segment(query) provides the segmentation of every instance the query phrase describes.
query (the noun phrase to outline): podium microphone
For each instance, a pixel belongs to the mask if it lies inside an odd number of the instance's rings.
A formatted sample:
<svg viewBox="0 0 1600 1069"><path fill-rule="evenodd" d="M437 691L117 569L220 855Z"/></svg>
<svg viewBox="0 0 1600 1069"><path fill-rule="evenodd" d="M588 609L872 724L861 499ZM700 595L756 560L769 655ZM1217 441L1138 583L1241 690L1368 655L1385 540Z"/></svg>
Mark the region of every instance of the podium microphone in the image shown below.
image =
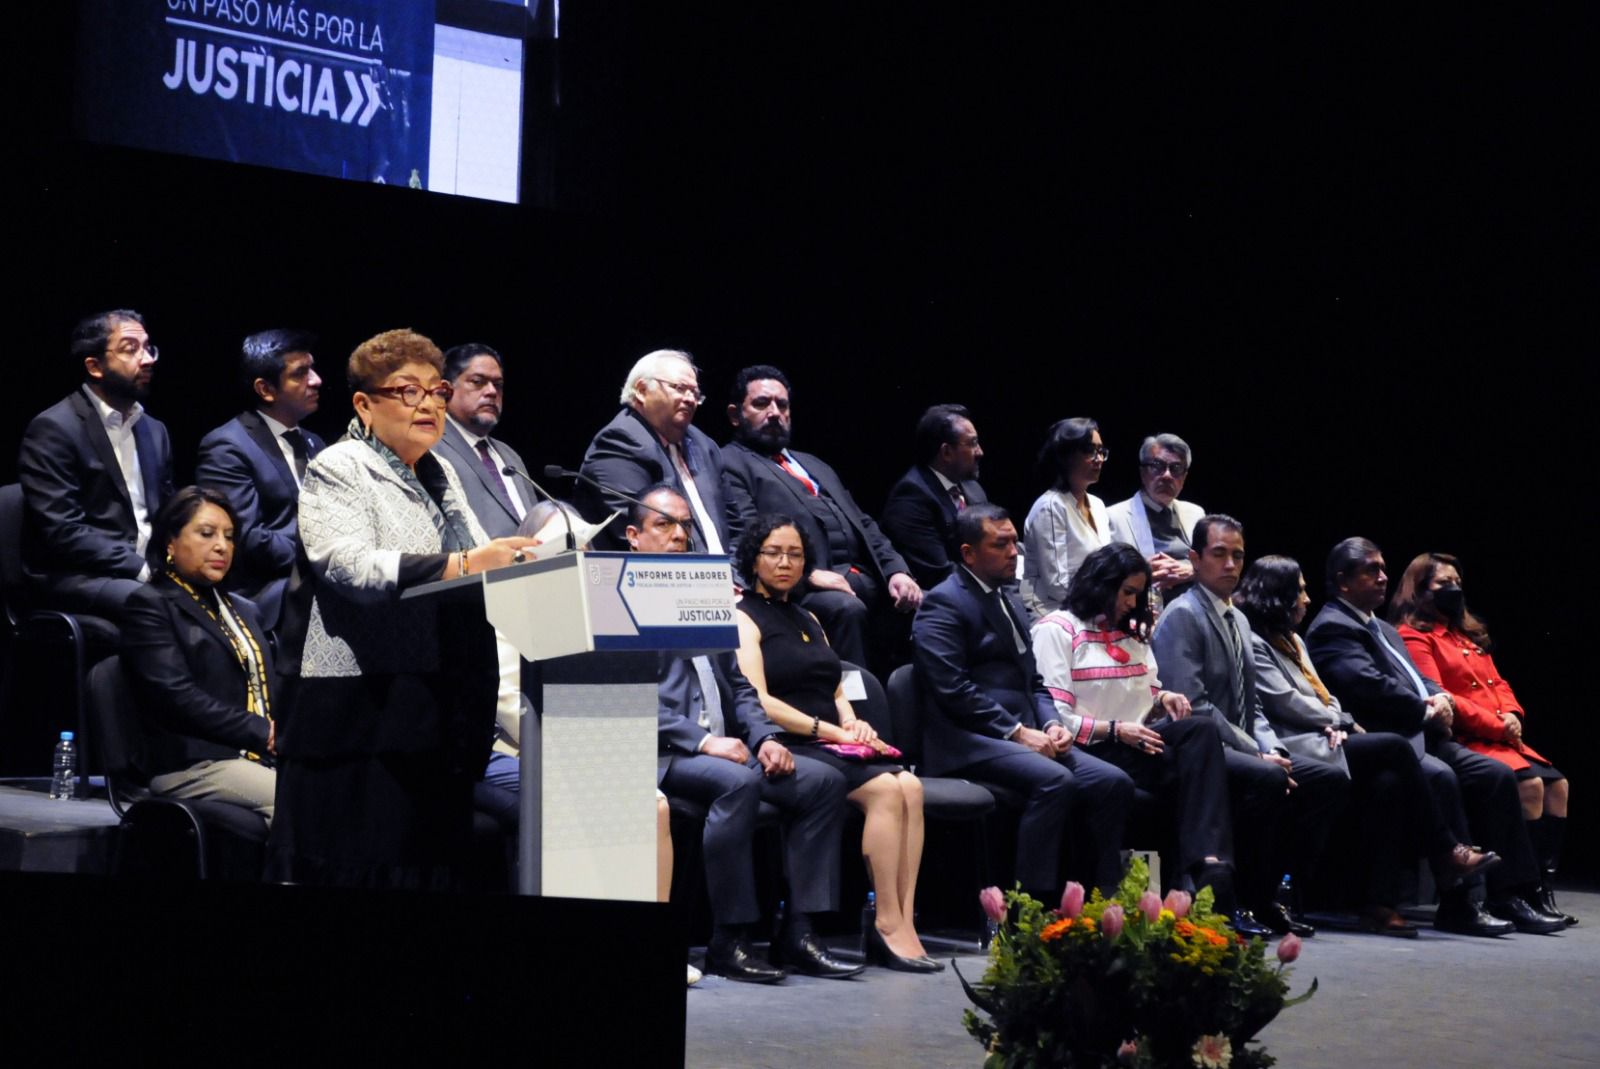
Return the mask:
<svg viewBox="0 0 1600 1069"><path fill-rule="evenodd" d="M545 477L553 479L564 478L574 478L587 483L606 494L611 494L639 507L666 517L674 522L678 522L677 517L638 498L601 482L582 472L563 468L558 465L547 465L543 470ZM707 544L697 519L691 511L690 520L691 530L702 546Z"/></svg>
<svg viewBox="0 0 1600 1069"><path fill-rule="evenodd" d="M519 476L523 478L556 507L564 521L566 529L566 549L574 552L577 548L576 540L570 517L564 505L527 473L508 463L503 466L501 474L514 477Z"/></svg>

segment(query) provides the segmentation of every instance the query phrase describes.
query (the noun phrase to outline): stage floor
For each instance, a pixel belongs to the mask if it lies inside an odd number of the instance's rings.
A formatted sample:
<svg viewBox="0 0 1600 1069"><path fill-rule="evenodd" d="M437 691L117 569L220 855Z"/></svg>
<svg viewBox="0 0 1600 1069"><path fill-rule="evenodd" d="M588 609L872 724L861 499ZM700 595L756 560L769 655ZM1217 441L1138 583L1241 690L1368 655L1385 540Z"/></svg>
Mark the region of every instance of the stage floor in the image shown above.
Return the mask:
<svg viewBox="0 0 1600 1069"><path fill-rule="evenodd" d="M1267 1048L1286 1069L1335 1069L1387 1065L1425 1065L1433 1069L1488 1066L1593 1066L1600 1050L1600 893L1565 892L1558 899L1584 923L1559 935L1477 939L1426 931L1415 941L1325 931L1309 941L1292 972L1291 991L1298 994L1316 976L1320 990L1309 1002L1288 1010L1261 1034ZM829 981L798 977L770 987L738 984L709 976L688 992L686 1063L692 1069L772 1069L846 1064L885 1069L975 1069L984 1053L960 1025L967 999L954 975L915 976L870 969L853 981ZM983 957L971 955L956 958L964 974L975 980L982 973Z"/></svg>

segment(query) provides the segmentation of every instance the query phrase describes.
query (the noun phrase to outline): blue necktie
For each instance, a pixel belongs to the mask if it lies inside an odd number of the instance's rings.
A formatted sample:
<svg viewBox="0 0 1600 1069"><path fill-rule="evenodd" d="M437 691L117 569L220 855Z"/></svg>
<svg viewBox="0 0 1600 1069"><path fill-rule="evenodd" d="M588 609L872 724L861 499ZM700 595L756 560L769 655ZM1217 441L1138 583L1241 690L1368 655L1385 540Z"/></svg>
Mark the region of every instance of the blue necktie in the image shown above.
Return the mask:
<svg viewBox="0 0 1600 1069"><path fill-rule="evenodd" d="M1367 628L1377 639L1396 666L1400 667L1411 682L1419 697L1425 700L1429 697L1429 693L1422 679L1408 658L1400 654L1390 643L1380 627L1376 618L1372 617L1367 622Z"/></svg>

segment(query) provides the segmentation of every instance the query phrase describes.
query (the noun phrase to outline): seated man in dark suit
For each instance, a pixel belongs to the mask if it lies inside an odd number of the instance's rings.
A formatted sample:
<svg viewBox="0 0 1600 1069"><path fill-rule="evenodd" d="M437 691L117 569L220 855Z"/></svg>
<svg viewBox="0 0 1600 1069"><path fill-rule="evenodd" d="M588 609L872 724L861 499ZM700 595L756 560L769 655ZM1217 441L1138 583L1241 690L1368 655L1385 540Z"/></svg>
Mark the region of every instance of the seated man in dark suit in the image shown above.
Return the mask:
<svg viewBox="0 0 1600 1069"><path fill-rule="evenodd" d="M1335 545L1325 568L1328 599L1308 629L1306 643L1315 668L1328 687L1365 730L1396 732L1412 741L1439 812L1459 842L1480 841L1504 860L1486 873L1488 916L1472 902L1466 887L1442 890L1435 925L1442 929L1466 934L1499 935L1511 930L1546 933L1562 929L1564 919L1539 912L1527 899L1537 894L1539 873L1523 820L1515 777L1508 766L1467 749L1451 739L1452 699L1440 686L1418 673L1397 630L1374 614L1387 601L1387 575L1380 549L1366 538L1349 538Z"/></svg>
<svg viewBox="0 0 1600 1069"><path fill-rule="evenodd" d="M735 437L723 454L729 533L733 539L761 513L788 515L802 524L819 559L799 603L818 617L831 643L842 659L858 664L884 665L887 656L869 656L869 618L889 606L902 613L915 612L923 593L906 564L871 517L861 510L832 468L815 455L789 450L791 423L788 379L778 368L761 365L744 368L735 379L727 412ZM881 619L870 637L871 645L878 651L892 646L894 628Z"/></svg>
<svg viewBox="0 0 1600 1069"><path fill-rule="evenodd" d="M473 511L491 538L512 536L540 496L525 474L527 470L521 456L502 440L490 437L502 417L504 388L503 362L500 354L486 344L468 343L454 347L444 353L444 375L455 391L447 407L446 429L435 454L455 466Z"/></svg>
<svg viewBox="0 0 1600 1069"><path fill-rule="evenodd" d="M1306 886L1334 822L1349 797L1349 775L1337 766L1288 753L1263 715L1257 690L1250 624L1230 600L1245 566L1243 527L1231 517L1212 513L1195 523L1190 560L1195 574L1195 586L1166 606L1150 640L1166 687L1189 697L1193 716L1211 716L1221 732L1233 806L1236 856L1236 892L1240 908L1234 926L1247 935L1262 925L1271 933L1315 934L1275 898L1282 873L1291 872Z"/></svg>
<svg viewBox="0 0 1600 1069"><path fill-rule="evenodd" d="M253 334L243 341L240 368L245 391L252 406L201 439L196 470L196 484L222 492L240 520L232 582L235 590L255 603L266 631L279 629L285 595L299 550L298 503L300 483L308 462L324 445L322 439L299 424L318 409L321 383L312 352L316 340L301 331L279 329Z"/></svg>
<svg viewBox="0 0 1600 1069"><path fill-rule="evenodd" d="M150 575L144 556L151 533L151 519L174 490L170 442L165 426L146 413L141 402L148 394L159 351L151 344L142 317L133 310L116 310L89 317L76 324L71 339L71 357L83 367L85 379L81 387L33 419L24 434L17 465L24 498L22 559L32 598L43 607L117 620L129 595Z"/></svg>
<svg viewBox="0 0 1600 1069"><path fill-rule="evenodd" d="M704 397L698 386L698 370L687 352L659 349L640 358L629 372L621 394L622 409L591 441L580 469L597 482L637 498L645 488L662 483L676 488L688 501L695 522L690 545L696 552L727 553L731 545L723 500L721 450L691 423ZM579 507L590 520L597 523L614 510L626 516L633 506L624 498L581 483L576 494ZM593 539L597 549L626 549L621 517Z"/></svg>
<svg viewBox="0 0 1600 1069"><path fill-rule="evenodd" d="M906 472L892 488L883 511L882 528L906 560L917 583L928 590L949 576L954 568L953 545L955 515L969 505L985 503L989 499L977 481L983 452L968 410L959 404L940 404L926 410L918 422L914 439L918 463Z"/></svg>
<svg viewBox="0 0 1600 1069"><path fill-rule="evenodd" d="M706 958L706 971L737 980L765 983L783 979L784 972L756 959L745 941L745 928L758 919L752 848L759 802L768 801L785 813L785 868L790 882L786 926L774 946L774 960L813 976L840 978L859 973L863 967L833 958L811 932L810 914L838 909L841 830L845 811L845 778L824 764L793 754L779 742L780 729L767 718L754 689L740 671L733 651L708 656L686 657L664 654L660 686L658 787L669 796L682 796L708 806L703 842L707 888L714 927ZM645 490L626 530L630 548L639 552L676 553L688 550L691 511L685 499L672 487L662 485Z"/></svg>
<svg viewBox="0 0 1600 1069"><path fill-rule="evenodd" d="M1134 786L1127 773L1078 749L1060 721L1035 664L1024 608L1004 586L1016 577L1017 533L1007 511L989 503L963 509L955 524L961 566L929 593L913 621L915 673L932 706L923 712L924 759L921 771L934 776L962 776L1020 791L1027 796L1018 832L1016 878L1024 889L1050 903L1061 894L1060 857L1064 834L1072 830L1071 858L1080 878L1109 892L1120 881L1122 839Z"/></svg>

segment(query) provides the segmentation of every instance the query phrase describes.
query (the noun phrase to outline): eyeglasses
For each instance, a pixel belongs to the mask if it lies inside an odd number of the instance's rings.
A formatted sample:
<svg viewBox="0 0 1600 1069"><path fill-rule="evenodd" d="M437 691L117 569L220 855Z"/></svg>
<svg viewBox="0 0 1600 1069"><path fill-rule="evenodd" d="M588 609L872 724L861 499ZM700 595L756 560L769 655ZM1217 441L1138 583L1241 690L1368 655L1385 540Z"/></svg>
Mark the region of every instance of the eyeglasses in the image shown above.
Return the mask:
<svg viewBox="0 0 1600 1069"><path fill-rule="evenodd" d="M1084 454L1086 457L1103 461L1109 458L1109 449L1103 446L1086 450Z"/></svg>
<svg viewBox="0 0 1600 1069"><path fill-rule="evenodd" d="M142 353L147 354L152 363L159 361L159 348L147 339L142 341L132 338L125 338L110 350L107 355L114 353L121 356L136 358Z"/></svg>
<svg viewBox="0 0 1600 1069"><path fill-rule="evenodd" d="M481 391L491 385L499 392L503 393L504 387L503 378L499 378L476 374L470 374L465 377L465 382L470 388Z"/></svg>
<svg viewBox="0 0 1600 1069"><path fill-rule="evenodd" d="M1178 462L1144 461L1140 463L1140 467L1154 476L1158 477L1167 472L1174 478L1183 478L1189 469L1186 463Z"/></svg>
<svg viewBox="0 0 1600 1069"><path fill-rule="evenodd" d="M771 547L759 549L759 555L768 562L775 563L790 561L802 564L806 558L803 549L787 549Z"/></svg>
<svg viewBox="0 0 1600 1069"><path fill-rule="evenodd" d="M362 391L368 394L399 399L405 405L412 408L419 408L425 397L431 397L442 405L447 405L453 396L453 387L448 383L442 383L430 390L415 384L408 384L401 386L372 387Z"/></svg>
<svg viewBox="0 0 1600 1069"><path fill-rule="evenodd" d="M694 383L682 383L656 377L652 379L669 392L693 399L697 405L704 402L705 396Z"/></svg>

